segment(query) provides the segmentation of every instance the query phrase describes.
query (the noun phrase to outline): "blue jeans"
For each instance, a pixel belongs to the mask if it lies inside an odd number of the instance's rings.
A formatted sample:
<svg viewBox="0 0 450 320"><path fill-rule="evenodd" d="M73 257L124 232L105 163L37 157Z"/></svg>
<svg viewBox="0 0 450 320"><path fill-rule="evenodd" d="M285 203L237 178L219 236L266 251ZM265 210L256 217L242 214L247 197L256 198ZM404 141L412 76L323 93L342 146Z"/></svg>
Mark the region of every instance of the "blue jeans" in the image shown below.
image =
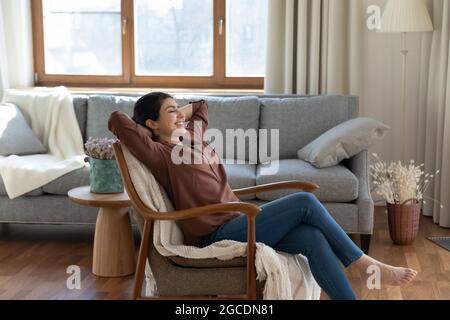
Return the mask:
<svg viewBox="0 0 450 320"><path fill-rule="evenodd" d="M261 206L262 210L256 217L256 241L266 244L276 250L294 254L302 254L308 259L312 274L319 285L328 295L332 299L357 299L339 261L346 267L361 257L363 253L353 242L331 216L326 209L312 193L300 192L280 198ZM242 215L225 223L212 233L201 239L201 247L221 240L228 239L243 242L247 242L247 216Z"/></svg>

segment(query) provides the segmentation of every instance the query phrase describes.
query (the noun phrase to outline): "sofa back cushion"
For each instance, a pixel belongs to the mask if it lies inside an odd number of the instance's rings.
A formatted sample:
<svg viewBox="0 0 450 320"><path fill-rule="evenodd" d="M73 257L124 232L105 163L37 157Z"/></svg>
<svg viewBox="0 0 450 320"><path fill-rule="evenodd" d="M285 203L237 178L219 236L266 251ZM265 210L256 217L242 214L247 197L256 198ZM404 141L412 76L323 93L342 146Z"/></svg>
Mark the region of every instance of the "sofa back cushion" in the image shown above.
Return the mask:
<svg viewBox="0 0 450 320"><path fill-rule="evenodd" d="M203 99L208 101L209 129L216 129L219 131L210 130L206 136L207 140L216 150L220 156L224 159L235 161L257 163L257 156L258 134L260 111L260 103L258 98L254 96L228 97L191 96L182 95L174 97L179 106L187 105L191 101L195 101ZM110 114L114 111L119 110L132 116L134 105L139 96L94 95L89 98L87 103L85 139L92 137L101 137L106 136L110 138L114 138L113 134L108 130L107 125ZM246 135L239 135L244 138L245 143L237 138L233 135L237 129L241 130ZM217 131L223 136L223 139L218 139ZM82 117L82 108L80 108L80 120ZM238 152L238 146L242 148L242 152ZM228 139L227 136L227 129L230 129Z"/></svg>
<svg viewBox="0 0 450 320"><path fill-rule="evenodd" d="M224 159L240 163L247 162L253 164L257 164L257 155L258 135L260 111L260 104L259 99L255 96L228 97L210 96L175 96L177 102L181 107L191 101L195 101L203 99L208 102L208 115L209 119L208 132L206 139L215 148L217 153ZM218 137L211 129L217 129L223 137L223 139L214 139Z"/></svg>
<svg viewBox="0 0 450 320"><path fill-rule="evenodd" d="M259 162L263 163L272 159L270 149L271 129L279 129L279 159L297 159L297 151L331 128L345 121L358 116L358 98L351 96L240 96L235 97L176 95L175 98L181 107L191 101L205 99L209 106L209 129L217 129L222 133L224 140L223 149L217 147L216 143L211 135L207 135L209 141L223 159L244 161L252 163L258 156L258 150L263 146L269 149L268 152L261 152ZM85 96L77 94L74 98L75 111L84 140L90 137L113 137L112 133L107 129L107 121L112 111L119 110L132 116L134 104L140 96L100 95ZM226 139L226 129L234 130L241 129L246 132L244 154L239 154L236 149L238 143L238 139ZM250 129L258 133L258 129L267 129L267 134L257 133L257 144L249 139ZM229 157L232 145L234 149L234 155Z"/></svg>
<svg viewBox="0 0 450 320"><path fill-rule="evenodd" d="M335 126L358 115L358 98L353 96L298 96L300 97L261 98L261 112L260 129L267 129L267 134L261 131L259 137L259 148L264 147L270 151L260 153L260 162L264 163L272 159L276 159L271 149L271 129L279 129L279 141L276 142L279 147L279 159L293 159L297 158L297 151L326 131Z"/></svg>
<svg viewBox="0 0 450 320"><path fill-rule="evenodd" d="M90 96L88 103L87 114L86 135L86 139L90 137L101 137L116 138L108 129L108 121L110 114L114 111L121 111L131 116L133 115L133 111L134 105L138 98L138 97L115 96L109 95L100 95L96 96Z"/></svg>
<svg viewBox="0 0 450 320"><path fill-rule="evenodd" d="M86 141L86 134L87 114L88 102L89 96L83 95L72 95L74 107L74 109L78 123L83 139L83 141Z"/></svg>

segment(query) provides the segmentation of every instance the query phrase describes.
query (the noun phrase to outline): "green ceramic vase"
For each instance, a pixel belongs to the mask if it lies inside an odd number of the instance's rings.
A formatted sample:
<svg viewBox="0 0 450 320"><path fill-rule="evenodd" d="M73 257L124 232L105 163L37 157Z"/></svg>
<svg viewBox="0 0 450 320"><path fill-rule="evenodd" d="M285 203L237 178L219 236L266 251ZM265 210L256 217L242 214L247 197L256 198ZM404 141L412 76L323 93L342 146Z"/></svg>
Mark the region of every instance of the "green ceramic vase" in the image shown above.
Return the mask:
<svg viewBox="0 0 450 320"><path fill-rule="evenodd" d="M90 169L89 173L90 179L90 191L94 193L122 193L124 190L122 179L117 165L116 160L102 160L89 157Z"/></svg>

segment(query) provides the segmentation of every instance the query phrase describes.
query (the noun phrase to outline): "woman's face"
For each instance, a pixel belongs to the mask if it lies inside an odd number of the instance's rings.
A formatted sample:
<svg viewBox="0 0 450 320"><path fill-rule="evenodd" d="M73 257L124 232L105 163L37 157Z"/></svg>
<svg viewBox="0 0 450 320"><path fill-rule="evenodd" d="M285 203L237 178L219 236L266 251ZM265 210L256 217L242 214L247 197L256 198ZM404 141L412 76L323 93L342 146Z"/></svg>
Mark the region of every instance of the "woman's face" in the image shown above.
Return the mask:
<svg viewBox="0 0 450 320"><path fill-rule="evenodd" d="M157 121L147 120L146 124L158 134L162 137L166 138L171 137L174 131L177 130L177 135L182 135L186 130L184 125L185 117L183 113L178 110L176 100L168 98L163 101L159 114L159 118Z"/></svg>

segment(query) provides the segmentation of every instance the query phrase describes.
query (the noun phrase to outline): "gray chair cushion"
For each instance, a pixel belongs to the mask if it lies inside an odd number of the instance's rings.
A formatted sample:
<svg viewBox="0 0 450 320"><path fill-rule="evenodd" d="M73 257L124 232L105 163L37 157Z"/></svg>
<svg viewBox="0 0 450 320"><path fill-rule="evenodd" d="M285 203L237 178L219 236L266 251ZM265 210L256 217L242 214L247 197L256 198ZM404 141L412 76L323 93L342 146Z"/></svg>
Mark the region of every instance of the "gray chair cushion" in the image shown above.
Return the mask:
<svg viewBox="0 0 450 320"><path fill-rule="evenodd" d="M196 267L180 265L167 257L161 256L152 244L149 248L149 261L152 272L156 280L157 289L159 295L168 295L172 296L179 295L224 295L245 294L246 290L246 266L210 267ZM257 291L261 293L264 287L264 282L257 281ZM193 261L189 261L179 262L182 263L197 263ZM259 298L263 299L260 293ZM202 262L198 261L196 262L202 264ZM239 258L236 262L240 262Z"/></svg>
<svg viewBox="0 0 450 320"><path fill-rule="evenodd" d="M228 164L224 163L225 170L227 174L228 181L232 189L237 189L255 186L256 184L256 165L248 164ZM243 200L251 199L255 199L255 195L247 195L239 198Z"/></svg>
<svg viewBox="0 0 450 320"><path fill-rule="evenodd" d="M47 152L46 148L36 136L30 127L18 106L10 103L2 103L0 106L0 156L19 155L25 155L45 153Z"/></svg>
<svg viewBox="0 0 450 320"><path fill-rule="evenodd" d="M86 133L86 140L90 137L96 138L107 137L112 139L116 137L108 130L108 120L111 113L117 110L124 112L131 116L133 115L133 111L134 105L137 99L136 97L112 96L91 96L88 103Z"/></svg>
<svg viewBox="0 0 450 320"><path fill-rule="evenodd" d="M271 141L270 129L279 129L279 159L292 159L297 158L297 151L329 129L345 121L357 116L358 112L358 102L357 97L341 96L319 96L315 97L304 97L279 99L275 98L266 98L260 99L261 103L261 118L260 129L268 129L267 139L262 132L259 136L259 146L270 146L267 141ZM271 160L279 160L272 156L266 157L262 155L259 162L263 163Z"/></svg>
<svg viewBox="0 0 450 320"><path fill-rule="evenodd" d="M213 258L203 259L189 259L178 256L170 256L166 257L176 264L180 266L188 267L203 268L214 268L237 267L245 267L247 261L246 257L238 257L233 259L227 260L221 260Z"/></svg>
<svg viewBox="0 0 450 320"><path fill-rule="evenodd" d="M218 129L222 134L224 143L220 143L211 137L215 133L210 130L205 138L216 150L220 157L225 158L245 161L253 164L257 164L257 145L260 111L260 103L257 97L253 96L235 97L217 97L199 96L191 97L181 96L176 98L177 103L181 106L186 104L190 101L205 99L208 103L209 129ZM242 143L232 135L236 129L240 129L247 135L242 134ZM238 154L237 149L238 145L243 147L242 154ZM230 138L228 139L226 133L226 129L230 129ZM250 133L254 133L254 139L250 142Z"/></svg>
<svg viewBox="0 0 450 320"><path fill-rule="evenodd" d="M318 169L303 160L295 159L285 159L287 160L274 161L273 164L279 164L278 173L275 175L265 175L261 174L262 165L257 166L257 174L256 181L257 185L288 180L300 180L312 182L317 184L321 187L313 193L318 197L318 199L325 202L347 202L355 200L358 196L358 181L355 175L349 169L342 165L322 169ZM258 199L269 201L274 200L280 197L299 191L299 190L278 190L276 191L259 193L256 195Z"/></svg>
<svg viewBox="0 0 450 320"><path fill-rule="evenodd" d="M90 184L89 175L89 167L85 167L80 169L73 171L62 176L42 187L43 191L46 193L56 195L67 195L68 191L74 188Z"/></svg>

